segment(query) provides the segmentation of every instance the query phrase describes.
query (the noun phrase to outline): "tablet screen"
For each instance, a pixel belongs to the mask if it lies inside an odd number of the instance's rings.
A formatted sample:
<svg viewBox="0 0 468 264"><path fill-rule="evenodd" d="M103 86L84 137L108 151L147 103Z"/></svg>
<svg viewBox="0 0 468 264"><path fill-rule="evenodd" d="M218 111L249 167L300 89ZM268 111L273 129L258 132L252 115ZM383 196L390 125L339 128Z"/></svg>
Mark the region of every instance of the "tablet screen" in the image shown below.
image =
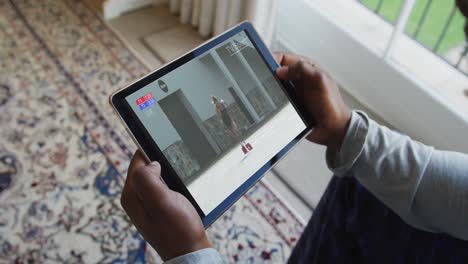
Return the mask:
<svg viewBox="0 0 468 264"><path fill-rule="evenodd" d="M125 98L139 119L184 183L191 194L206 216L266 163L304 130L306 126L287 97L281 86L250 40L246 33L242 31L204 53L177 68Z"/></svg>

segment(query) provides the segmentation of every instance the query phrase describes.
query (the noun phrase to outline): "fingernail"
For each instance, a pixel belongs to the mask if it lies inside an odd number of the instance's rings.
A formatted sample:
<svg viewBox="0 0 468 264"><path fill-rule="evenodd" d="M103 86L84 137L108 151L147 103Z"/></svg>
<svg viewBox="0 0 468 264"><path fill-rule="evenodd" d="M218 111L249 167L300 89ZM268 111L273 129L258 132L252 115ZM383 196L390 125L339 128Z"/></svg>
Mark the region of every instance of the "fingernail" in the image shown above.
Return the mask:
<svg viewBox="0 0 468 264"><path fill-rule="evenodd" d="M151 166L160 167L160 166L159 162L155 161L153 161L147 165Z"/></svg>
<svg viewBox="0 0 468 264"><path fill-rule="evenodd" d="M277 74L279 75L283 75L283 76L287 74L288 70L288 67L281 67L277 69Z"/></svg>

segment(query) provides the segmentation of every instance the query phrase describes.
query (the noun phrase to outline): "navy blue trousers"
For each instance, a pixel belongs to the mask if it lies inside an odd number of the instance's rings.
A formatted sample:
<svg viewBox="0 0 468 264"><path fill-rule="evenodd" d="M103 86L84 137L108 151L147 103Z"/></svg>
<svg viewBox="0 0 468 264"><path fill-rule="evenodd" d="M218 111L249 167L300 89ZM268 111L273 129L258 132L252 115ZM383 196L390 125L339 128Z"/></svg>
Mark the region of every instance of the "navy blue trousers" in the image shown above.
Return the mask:
<svg viewBox="0 0 468 264"><path fill-rule="evenodd" d="M313 215L291 255L288 263L425 263L468 263L468 242L456 239L448 235L421 231L408 225L394 213L378 200L352 177L333 177L313 214Z"/></svg>

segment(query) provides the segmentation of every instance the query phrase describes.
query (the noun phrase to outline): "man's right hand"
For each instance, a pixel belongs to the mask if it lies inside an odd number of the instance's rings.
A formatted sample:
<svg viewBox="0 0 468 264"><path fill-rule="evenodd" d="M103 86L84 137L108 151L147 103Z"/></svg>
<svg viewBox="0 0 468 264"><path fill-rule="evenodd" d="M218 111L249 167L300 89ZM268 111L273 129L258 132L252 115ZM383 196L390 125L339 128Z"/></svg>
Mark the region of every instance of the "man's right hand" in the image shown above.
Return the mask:
<svg viewBox="0 0 468 264"><path fill-rule="evenodd" d="M296 103L304 106L305 110L313 118L316 125L311 133L307 137L310 141L327 146L333 149L339 150L347 130L351 117L351 111L347 105L342 100L338 87L332 78L325 72L320 67L317 63L308 58L286 53L274 53L275 58L281 67L277 69L277 74L280 79L285 80L292 81L295 87L293 91L287 91L297 100L302 100Z"/></svg>
<svg viewBox="0 0 468 264"><path fill-rule="evenodd" d="M158 253L164 261L205 248L210 248L211 245L206 235L205 229L200 218L192 204L181 194L170 190L161 179L161 168L158 162L147 163L142 153L137 150L128 168L128 173L121 198L121 204L135 226L144 238Z"/></svg>

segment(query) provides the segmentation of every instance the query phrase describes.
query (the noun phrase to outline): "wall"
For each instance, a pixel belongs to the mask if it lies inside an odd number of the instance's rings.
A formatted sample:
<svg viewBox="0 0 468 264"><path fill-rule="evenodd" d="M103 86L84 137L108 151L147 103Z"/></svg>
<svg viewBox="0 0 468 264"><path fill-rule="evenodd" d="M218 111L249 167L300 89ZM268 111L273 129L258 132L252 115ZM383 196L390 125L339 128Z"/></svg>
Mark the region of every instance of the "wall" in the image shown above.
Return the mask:
<svg viewBox="0 0 468 264"><path fill-rule="evenodd" d="M102 14L105 19L111 19L119 16L124 13L128 12L150 5L159 4L167 1L163 0L105 0L101 5L103 6L99 9L102 10Z"/></svg>
<svg viewBox="0 0 468 264"><path fill-rule="evenodd" d="M196 160L192 158L192 156L188 150L185 146L182 141L177 141L166 148L163 152L165 156L169 161L178 174L184 182L190 181L191 178L199 172L200 168L199 164Z"/></svg>
<svg viewBox="0 0 468 264"><path fill-rule="evenodd" d="M466 137L468 133L468 118L454 107L430 87L411 76L401 67L392 62L384 62L380 55L373 52L346 31L345 25L339 25L329 17L324 11L320 10L319 1L288 1L282 0L278 10L288 10L279 14L276 40L292 51L317 59L326 70L330 72L337 81L344 89L393 126L412 137L423 142L434 146L440 149L452 150L468 153L468 141Z"/></svg>
<svg viewBox="0 0 468 264"><path fill-rule="evenodd" d="M202 172L200 166L190 153L190 152L181 140L178 140L165 148L163 152L180 176L184 182L189 182ZM216 115L204 121L204 125L208 132L222 152L224 152L235 146L238 141L224 124L219 121ZM234 119L244 137L252 133L261 124L251 124L240 109L238 105L235 102L227 106L227 110L232 118ZM282 101L283 106L286 101Z"/></svg>
<svg viewBox="0 0 468 264"><path fill-rule="evenodd" d="M255 87L255 81L253 78L243 66L239 58L238 59L238 54L234 55L231 55L226 48L226 45L232 45L229 43L217 49L217 52L222 60L233 76L238 84L242 91L246 94Z"/></svg>
<svg viewBox="0 0 468 264"><path fill-rule="evenodd" d="M169 89L182 89L185 95L189 100L197 113L203 121L216 114L214 107L211 102L211 95L215 95L217 98L222 99L228 104L232 103L234 100L227 89L233 85L224 75L211 57L208 55L200 60L194 60L175 70L171 73L161 78L168 85Z"/></svg>
<svg viewBox="0 0 468 264"><path fill-rule="evenodd" d="M151 91L157 102L176 90L181 89L192 105L198 116L204 121L215 115L214 107L211 102L211 96L212 94L224 100L227 104L231 104L234 100L227 89L232 85L224 76L211 57L206 57L201 60L194 60L166 75L160 78L167 84L169 90L167 94L161 90L156 82L151 83L146 87L129 96L127 100L134 110L144 123L148 124L148 130L152 136L163 150L180 139L180 137L157 103L147 109L140 111L136 105L135 100ZM151 115L148 111L152 111Z"/></svg>

